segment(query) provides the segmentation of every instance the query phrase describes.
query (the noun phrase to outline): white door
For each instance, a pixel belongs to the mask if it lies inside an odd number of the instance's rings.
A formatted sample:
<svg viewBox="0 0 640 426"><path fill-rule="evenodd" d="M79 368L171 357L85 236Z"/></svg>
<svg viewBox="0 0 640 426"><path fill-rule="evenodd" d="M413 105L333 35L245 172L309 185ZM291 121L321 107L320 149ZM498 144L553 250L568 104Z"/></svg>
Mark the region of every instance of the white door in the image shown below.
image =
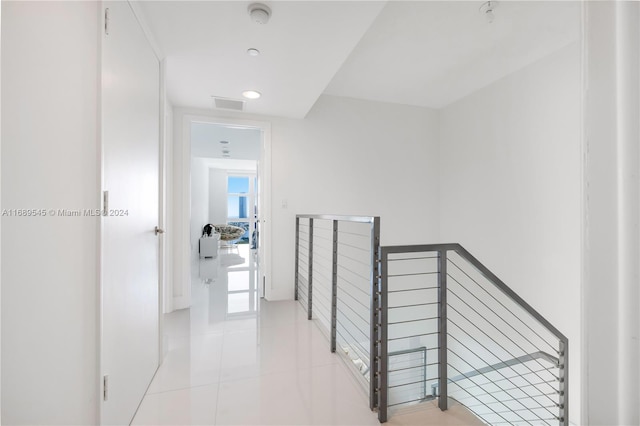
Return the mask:
<svg viewBox="0 0 640 426"><path fill-rule="evenodd" d="M101 405L101 420L103 424L129 424L158 366L159 359L158 254L158 238L153 230L158 223L159 175L159 63L132 11L128 2L103 2L103 13L107 7L107 27L102 36L102 117L103 171L102 190L108 192L107 210L109 215L102 218L101 240L102 258L101 272L102 296L101 371L107 378L107 393Z"/></svg>
<svg viewBox="0 0 640 426"><path fill-rule="evenodd" d="M271 171L270 166L271 162L270 145L270 129L267 135L267 133L263 127L261 134L261 151L260 160L257 166L257 188L256 192L258 209L257 220L257 226L259 237L258 251L259 263L258 286L260 297L267 297L271 296L270 290L271 260L271 224L266 222L270 220L271 214L271 207L270 203L271 195L270 177Z"/></svg>
<svg viewBox="0 0 640 426"><path fill-rule="evenodd" d="M255 227L257 231L257 244L258 262L257 285L259 298L264 298L266 295L265 283L266 267L266 259L265 250L266 244L264 244L265 238L264 231L265 227L263 225L264 221L262 217L264 205L263 201L265 197L263 188L264 182L262 163L264 156L264 150L263 146L264 132L261 132L261 160L257 162L257 167L256 174L257 178L255 182L256 204L257 211L255 217Z"/></svg>

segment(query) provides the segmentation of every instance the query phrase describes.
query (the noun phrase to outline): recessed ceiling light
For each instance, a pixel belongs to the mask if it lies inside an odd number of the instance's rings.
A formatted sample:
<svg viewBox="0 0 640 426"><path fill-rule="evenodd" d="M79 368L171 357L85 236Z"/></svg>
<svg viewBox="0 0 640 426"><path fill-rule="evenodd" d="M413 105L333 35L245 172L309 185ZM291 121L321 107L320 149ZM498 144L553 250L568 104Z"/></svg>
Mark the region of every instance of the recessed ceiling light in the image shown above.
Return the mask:
<svg viewBox="0 0 640 426"><path fill-rule="evenodd" d="M247 50L247 54L254 57L259 55L260 53L260 51L258 49L254 48L250 48Z"/></svg>
<svg viewBox="0 0 640 426"><path fill-rule="evenodd" d="M223 140L219 141L220 144L225 144L223 145L229 144L229 141Z"/></svg>
<svg viewBox="0 0 640 426"><path fill-rule="evenodd" d="M243 97L254 100L259 98L261 97L261 93L257 91L253 90L247 90L242 92Z"/></svg>

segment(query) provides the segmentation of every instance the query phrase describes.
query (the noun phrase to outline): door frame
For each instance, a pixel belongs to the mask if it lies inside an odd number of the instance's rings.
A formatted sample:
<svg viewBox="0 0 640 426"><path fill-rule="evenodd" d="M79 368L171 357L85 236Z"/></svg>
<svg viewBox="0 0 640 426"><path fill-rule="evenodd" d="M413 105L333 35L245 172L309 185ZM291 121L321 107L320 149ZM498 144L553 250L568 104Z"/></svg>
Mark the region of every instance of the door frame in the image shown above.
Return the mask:
<svg viewBox="0 0 640 426"><path fill-rule="evenodd" d="M185 305L190 306L191 294L191 232L190 228L191 214L191 123L201 123L225 126L234 126L261 130L261 155L258 164L258 176L260 190L257 194L259 201L259 215L261 219L261 230L260 241L262 252L260 272L265 291L264 296L269 299L271 292L271 273L272 269L271 260L271 130L271 122L233 118L192 114L183 115L182 128L182 195L181 200L175 204L181 210L180 236L181 234L180 249L175 258L180 270L180 280L182 287L182 297Z"/></svg>
<svg viewBox="0 0 640 426"><path fill-rule="evenodd" d="M166 299L165 290L167 283L167 265L168 261L167 256L167 241L165 232L167 229L168 207L168 187L170 184L167 180L167 162L169 158L168 153L170 139L169 132L171 124L169 121L166 88L166 60L159 58L160 72L160 85L159 90L160 94L159 123L159 176L158 186L159 190L158 217L158 226L163 232L158 235L158 336L159 353L158 366L160 366L164 360L164 349L165 345L164 336L164 316Z"/></svg>

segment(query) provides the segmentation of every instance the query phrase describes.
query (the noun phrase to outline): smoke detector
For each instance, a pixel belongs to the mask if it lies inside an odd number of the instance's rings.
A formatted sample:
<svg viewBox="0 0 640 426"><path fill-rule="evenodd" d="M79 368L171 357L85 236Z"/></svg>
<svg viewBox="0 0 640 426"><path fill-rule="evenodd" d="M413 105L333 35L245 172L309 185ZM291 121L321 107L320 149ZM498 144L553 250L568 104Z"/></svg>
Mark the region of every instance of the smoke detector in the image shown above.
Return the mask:
<svg viewBox="0 0 640 426"><path fill-rule="evenodd" d="M248 11L252 21L262 25L267 24L271 15L271 11L269 7L263 4L259 3L253 3L248 7Z"/></svg>
<svg viewBox="0 0 640 426"><path fill-rule="evenodd" d="M498 6L498 2L496 1L487 1L481 5L479 9L480 13L484 16L487 22L491 24L495 20L495 16L494 11Z"/></svg>

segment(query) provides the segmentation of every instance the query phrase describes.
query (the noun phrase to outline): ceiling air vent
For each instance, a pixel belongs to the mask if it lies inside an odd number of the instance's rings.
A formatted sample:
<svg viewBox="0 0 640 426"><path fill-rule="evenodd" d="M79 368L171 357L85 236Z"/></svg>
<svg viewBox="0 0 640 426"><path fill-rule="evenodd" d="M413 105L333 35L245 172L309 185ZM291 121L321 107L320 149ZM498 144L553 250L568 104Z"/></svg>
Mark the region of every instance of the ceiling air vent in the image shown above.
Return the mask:
<svg viewBox="0 0 640 426"><path fill-rule="evenodd" d="M214 108L220 109L224 109L238 111L243 111L245 101L227 98L215 97L214 95Z"/></svg>

